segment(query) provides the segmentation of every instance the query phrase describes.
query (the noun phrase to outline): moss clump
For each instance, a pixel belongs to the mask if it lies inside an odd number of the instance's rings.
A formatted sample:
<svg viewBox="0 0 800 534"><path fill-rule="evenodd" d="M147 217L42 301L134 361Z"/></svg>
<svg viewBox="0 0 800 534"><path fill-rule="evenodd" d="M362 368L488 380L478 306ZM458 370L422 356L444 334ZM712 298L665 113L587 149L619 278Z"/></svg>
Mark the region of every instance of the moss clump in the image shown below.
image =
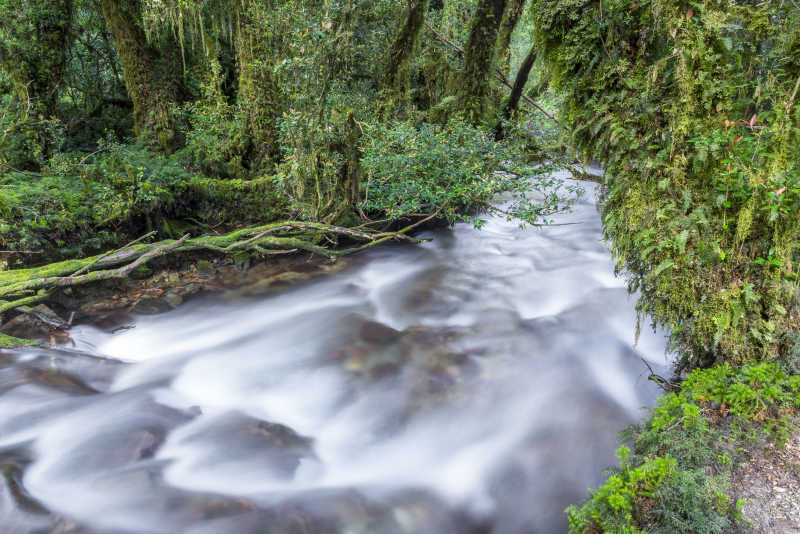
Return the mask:
<svg viewBox="0 0 800 534"><path fill-rule="evenodd" d="M18 260L43 262L84 255L100 250L117 247L146 232L155 230L165 237L173 237L178 233L203 234L209 226L220 227L244 226L256 222L268 222L286 215L285 203L277 192L271 176L248 180L209 178L186 170L178 156L160 157L140 148L112 145L89 164L67 155L50 164L41 176L11 172L0 175L0 249L41 252L37 254L20 255Z"/></svg>
<svg viewBox="0 0 800 534"><path fill-rule="evenodd" d="M18 338L6 335L7 334L0 333L0 349L10 349L23 347L28 346L35 346L39 344L35 342L28 340Z"/></svg>

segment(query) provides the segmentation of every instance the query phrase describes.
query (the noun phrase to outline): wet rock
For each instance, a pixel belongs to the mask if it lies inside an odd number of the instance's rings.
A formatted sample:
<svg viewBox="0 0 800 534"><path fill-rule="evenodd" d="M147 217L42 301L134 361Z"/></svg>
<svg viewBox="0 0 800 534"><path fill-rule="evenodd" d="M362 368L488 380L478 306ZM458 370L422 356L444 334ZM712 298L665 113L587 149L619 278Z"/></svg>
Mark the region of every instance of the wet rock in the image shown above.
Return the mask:
<svg viewBox="0 0 800 534"><path fill-rule="evenodd" d="M380 344L388 343L396 339L400 336L400 332L384 324L374 321L367 321L363 323L359 329L359 337L363 340L371 343Z"/></svg>
<svg viewBox="0 0 800 534"><path fill-rule="evenodd" d="M98 317L87 324L89 324L107 333L115 333L129 329L134 328L135 324L133 317L130 314L122 312L112 312Z"/></svg>
<svg viewBox="0 0 800 534"><path fill-rule="evenodd" d="M315 458L311 439L300 435L292 429L286 426L249 417L238 413L233 412L214 418L199 430L185 438L184 443L193 443L198 453L198 460L201 464L214 463L219 453L216 443L224 443L225 456L229 458L241 458L249 467L263 470L264 475L280 479L291 479L303 458Z"/></svg>
<svg viewBox="0 0 800 534"><path fill-rule="evenodd" d="M26 381L35 383L39 385L65 392L65 393L83 395L97 393L97 390L91 387L78 377L68 374L35 367L30 367L21 371L21 378Z"/></svg>
<svg viewBox="0 0 800 534"><path fill-rule="evenodd" d="M154 295L143 295L136 303L133 309L137 314L150 315L162 313L170 310L174 307L163 297Z"/></svg>
<svg viewBox="0 0 800 534"><path fill-rule="evenodd" d="M0 333L19 338L50 341L51 339L56 342L65 342L69 340L69 336L64 330L67 326L66 322L49 308L43 305L40 305L27 312L20 314L15 317L3 325L0 329Z"/></svg>
<svg viewBox="0 0 800 534"><path fill-rule="evenodd" d="M430 393L440 393L444 392L457 383L456 381L446 368L436 368L431 371L427 381L428 391Z"/></svg>
<svg viewBox="0 0 800 534"><path fill-rule="evenodd" d="M399 375L402 371L402 367L395 363L391 363L387 362L376 365L370 369L370 376L372 379L379 380Z"/></svg>
<svg viewBox="0 0 800 534"><path fill-rule="evenodd" d="M176 291L170 291L165 294L163 298L166 303L173 309L179 307L183 302L183 297Z"/></svg>

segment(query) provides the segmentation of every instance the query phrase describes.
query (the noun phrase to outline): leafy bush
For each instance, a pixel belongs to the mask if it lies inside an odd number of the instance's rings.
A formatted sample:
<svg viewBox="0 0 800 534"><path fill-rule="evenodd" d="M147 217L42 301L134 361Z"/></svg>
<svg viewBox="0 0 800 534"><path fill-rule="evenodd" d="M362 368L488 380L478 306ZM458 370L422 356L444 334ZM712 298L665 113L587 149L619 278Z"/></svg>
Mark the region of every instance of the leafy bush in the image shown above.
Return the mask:
<svg viewBox="0 0 800 534"><path fill-rule="evenodd" d="M246 135L242 127L242 116L235 107L222 102L208 103L202 101L186 105L183 110L185 145L178 155L183 161L186 167L203 175L221 178L246 178L251 173L243 165L246 148Z"/></svg>
<svg viewBox="0 0 800 534"><path fill-rule="evenodd" d="M676 471L677 461L668 455L652 458L646 458L642 464L634 468L631 462L630 450L623 445L616 451L621 463L616 473L610 476L598 490L591 491L592 499L580 509L574 506L568 508L570 531L578 534L600 532L627 534L645 534L639 527L642 525L642 517L646 512L651 500L662 483Z"/></svg>
<svg viewBox="0 0 800 534"><path fill-rule="evenodd" d="M393 218L415 213L430 213L442 208L449 219L470 218L477 222L476 211L499 211L531 224L547 222L546 217L569 206L568 193L579 194L581 190L553 176L556 164L509 167L509 162L525 161L516 146L494 141L488 133L459 122L452 121L443 126L424 123L418 126L405 122L369 124L364 138L363 161L366 195L361 207L366 211L381 213ZM512 197L507 207L496 208L491 204L501 192Z"/></svg>

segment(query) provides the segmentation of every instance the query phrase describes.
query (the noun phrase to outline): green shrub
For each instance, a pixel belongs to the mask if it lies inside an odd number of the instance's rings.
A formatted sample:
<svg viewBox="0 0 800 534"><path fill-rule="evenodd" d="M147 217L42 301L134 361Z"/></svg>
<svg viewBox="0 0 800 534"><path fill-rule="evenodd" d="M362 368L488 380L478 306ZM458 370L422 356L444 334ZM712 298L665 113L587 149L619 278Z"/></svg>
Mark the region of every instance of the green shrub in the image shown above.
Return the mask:
<svg viewBox="0 0 800 534"><path fill-rule="evenodd" d="M551 174L557 165L523 166L509 169L509 162L525 161L517 146L494 141L489 133L452 120L445 126L424 123L418 126L405 122L369 124L364 137L363 160L366 195L361 207L367 212L383 213L392 218L414 213L430 213L441 207L450 220L470 217L477 222L476 212L497 210L531 224L547 222L546 217L569 206L572 200L567 195L582 193L579 188L568 185ZM499 210L491 205L501 193L511 197L509 205ZM497 172L504 168L509 172Z"/></svg>
<svg viewBox="0 0 800 534"><path fill-rule="evenodd" d="M746 365L737 370L727 363L708 369L696 369L688 375L679 393L668 393L660 397L648 420L625 431L622 438L633 442L634 453L630 455L627 448L621 449L622 466L598 491L592 491L592 499L581 508L568 507L571 532L627 532L624 528L634 528L649 532L714 534L722 532L732 524L742 519L738 512L742 502L733 502L728 494L732 470L742 458L738 453L742 444L755 438L766 437L782 446L791 431L796 430L791 420L800 408L800 375L787 375L776 363L761 362ZM663 478L655 478L659 484L642 485L645 491L638 491L629 472L641 469L637 480L656 469L652 463L660 458L671 458L673 466Z"/></svg>
<svg viewBox="0 0 800 534"><path fill-rule="evenodd" d="M571 532L579 534L600 532L626 534L644 534L643 521L657 489L676 472L677 461L668 455L652 458L648 457L638 466L633 466L629 448L621 446L617 452L617 456L620 460L620 468L597 490L591 490L592 496L589 502L582 507L571 506L567 510Z"/></svg>

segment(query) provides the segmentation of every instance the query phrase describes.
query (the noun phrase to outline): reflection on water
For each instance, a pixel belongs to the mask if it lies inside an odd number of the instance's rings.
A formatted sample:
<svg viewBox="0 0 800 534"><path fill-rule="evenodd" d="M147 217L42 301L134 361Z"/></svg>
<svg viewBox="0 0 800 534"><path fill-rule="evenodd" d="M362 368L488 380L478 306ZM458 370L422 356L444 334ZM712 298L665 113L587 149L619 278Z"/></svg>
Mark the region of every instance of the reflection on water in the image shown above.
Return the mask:
<svg viewBox="0 0 800 534"><path fill-rule="evenodd" d="M390 246L358 255L344 271L276 293L249 299L202 298L164 315L136 318L136 328L111 335L85 325L72 331L80 351L60 352L37 350L0 354L0 521L6 532L185 533L550 533L566 531L563 508L584 498L587 486L596 485L613 458L616 433L637 418L639 407L650 404L658 392L645 376L641 356L656 366L665 364L662 338L647 332L634 350L634 308L602 242L599 219L590 194L571 213L558 217L558 222L579 224L524 230L502 219L491 219L480 233L466 225L432 233L433 241L422 246Z"/></svg>

